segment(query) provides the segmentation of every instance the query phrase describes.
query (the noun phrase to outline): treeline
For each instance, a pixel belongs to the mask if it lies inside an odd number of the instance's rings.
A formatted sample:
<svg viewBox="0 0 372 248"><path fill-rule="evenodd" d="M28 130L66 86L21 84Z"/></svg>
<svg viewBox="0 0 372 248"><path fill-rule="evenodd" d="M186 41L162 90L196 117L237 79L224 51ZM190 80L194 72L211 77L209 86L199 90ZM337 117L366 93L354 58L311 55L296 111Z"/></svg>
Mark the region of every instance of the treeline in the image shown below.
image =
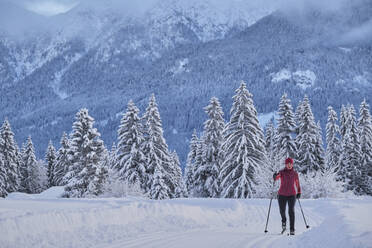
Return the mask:
<svg viewBox="0 0 372 248"><path fill-rule="evenodd" d="M11 192L37 193L51 186L64 186L64 197L98 197L106 194L118 185L122 184L135 189L142 194L152 199L163 199L181 197L214 197L237 198L266 197L273 190L272 174L284 167L284 158L294 157L296 170L300 173L304 197L321 197L332 196L341 192L352 192L359 195L372 194L372 121L368 105L365 100L360 104L358 120L353 105L342 106L339 122L333 107L328 107L328 122L326 128L327 150L324 149L320 124L316 122L307 95L298 105L295 112L286 94L282 96L277 113L278 118L267 125L264 132L259 124L257 112L253 102L252 94L246 89L246 84L242 82L233 98L229 122L225 122L222 108L218 99L213 97L205 110L208 117L204 124L204 130L200 136L194 131L191 141L185 172L183 177L177 153L170 151L163 136L162 124L155 97L151 96L145 113L141 116L135 104L130 101L118 127L117 143L108 151L100 137L100 133L94 127L94 120L88 113L88 109L82 109L76 114L71 133L62 135L60 147L58 151L49 143L44 161L37 161L30 136L19 151L9 123L6 119L1 129L0 140L0 195L4 197Z"/></svg>
<svg viewBox="0 0 372 248"><path fill-rule="evenodd" d="M88 109L82 109L76 114L70 135L63 133L60 148L57 152L50 142L45 156L46 164L46 172L36 159L31 138L28 139L27 145L20 151L13 139L14 135L11 130L9 122L6 120L1 130L0 177L0 188L1 196L5 197L8 193L17 191L29 193L38 193L46 188L54 186L64 186L65 190L63 197L94 197L104 194L106 190L117 182L122 182L128 185L132 185L145 195L153 199L162 199L186 196L186 192L182 177L182 173L177 154L170 151L163 136L162 123L154 95L152 95L145 113L141 118L139 114L139 110L131 100L128 104L127 111L123 116L118 131L118 144L113 146L112 151L108 151L100 137L100 133L94 127L94 120L88 113Z"/></svg>
<svg viewBox="0 0 372 248"><path fill-rule="evenodd" d="M358 120L353 105L342 106L339 124L337 114L332 107L328 108L328 122L326 126L326 135L327 147L325 151L322 139L322 130L319 122L316 122L311 109L309 98L305 96L294 112L290 100L285 93L281 99L278 107L276 125L273 120L266 126L265 137L258 123L256 110L253 104L252 95L246 90L246 86L243 82L236 92L230 113L232 118L226 124L223 119L223 112L217 98L212 98L205 110L209 118L204 124L204 129L199 138L195 131L192 136L185 172L185 183L190 195L198 197L231 197L236 198L259 197L266 197L272 190L272 174L284 167L284 159L289 156L295 159L295 169L301 174L304 197L321 197L334 196L341 192L350 191L359 195L372 194L372 122L368 104L365 100L361 103Z"/></svg>

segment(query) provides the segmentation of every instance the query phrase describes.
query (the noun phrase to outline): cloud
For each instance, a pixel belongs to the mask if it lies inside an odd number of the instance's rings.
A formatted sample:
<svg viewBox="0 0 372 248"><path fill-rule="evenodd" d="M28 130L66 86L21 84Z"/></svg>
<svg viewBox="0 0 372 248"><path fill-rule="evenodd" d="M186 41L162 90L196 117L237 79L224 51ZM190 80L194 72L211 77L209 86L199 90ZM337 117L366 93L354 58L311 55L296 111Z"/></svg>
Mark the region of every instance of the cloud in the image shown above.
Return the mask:
<svg viewBox="0 0 372 248"><path fill-rule="evenodd" d="M281 0L281 9L284 10L297 12L302 13L311 10L318 10L326 12L335 12L339 11L350 3L353 0Z"/></svg>
<svg viewBox="0 0 372 248"><path fill-rule="evenodd" d="M66 12L75 6L79 3L79 0L15 0L9 1L11 0L4 0L11 3L22 7L28 10L38 14L46 16L50 16Z"/></svg>
<svg viewBox="0 0 372 248"><path fill-rule="evenodd" d="M35 2L31 2L25 3L25 8L29 10L45 16L50 16L66 12L75 6L78 3L68 3L53 1L33 1Z"/></svg>
<svg viewBox="0 0 372 248"><path fill-rule="evenodd" d="M352 29L345 34L340 38L340 43L346 43L344 44L351 43L363 43L367 42L370 44L372 41L372 19L370 19L370 20L364 23L360 26L352 28Z"/></svg>

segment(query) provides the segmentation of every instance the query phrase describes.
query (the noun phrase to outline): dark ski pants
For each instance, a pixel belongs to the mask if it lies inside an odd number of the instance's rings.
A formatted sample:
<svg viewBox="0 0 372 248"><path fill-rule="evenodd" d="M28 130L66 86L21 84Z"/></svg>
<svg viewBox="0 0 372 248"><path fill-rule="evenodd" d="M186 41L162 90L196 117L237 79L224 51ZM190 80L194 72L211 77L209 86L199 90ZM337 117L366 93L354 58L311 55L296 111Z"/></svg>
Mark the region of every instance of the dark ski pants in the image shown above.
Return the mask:
<svg viewBox="0 0 372 248"><path fill-rule="evenodd" d="M287 202L289 207L288 211L290 223L290 231L294 231L295 230L294 225L295 227L295 213L294 206L295 208L296 197L295 195L291 196L287 196L279 195L278 198L280 212L282 220L282 223L286 223L286 215L285 210L286 212L286 208Z"/></svg>

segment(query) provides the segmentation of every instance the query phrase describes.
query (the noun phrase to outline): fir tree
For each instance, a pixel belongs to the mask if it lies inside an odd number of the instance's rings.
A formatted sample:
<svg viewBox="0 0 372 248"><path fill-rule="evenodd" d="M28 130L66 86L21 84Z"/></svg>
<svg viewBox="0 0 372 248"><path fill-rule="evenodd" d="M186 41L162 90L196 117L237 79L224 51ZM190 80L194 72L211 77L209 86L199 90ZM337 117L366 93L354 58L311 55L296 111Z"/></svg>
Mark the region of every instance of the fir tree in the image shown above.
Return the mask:
<svg viewBox="0 0 372 248"><path fill-rule="evenodd" d="M169 189L164 181L163 177L164 173L160 171L160 168L156 167L154 171L154 174L151 187L150 190L150 198L152 199L159 200L168 199L169 197L169 193L170 189Z"/></svg>
<svg viewBox="0 0 372 248"><path fill-rule="evenodd" d="M198 197L208 197L209 193L205 183L208 176L207 173L208 173L207 168L205 161L205 145L202 138L198 141L197 145L196 154L194 165L193 178L194 195Z"/></svg>
<svg viewBox="0 0 372 248"><path fill-rule="evenodd" d="M26 193L30 193L32 194L41 192L42 188L39 175L40 175L39 166L39 165L36 159L33 143L31 137L29 136L23 153L22 164L24 172L23 182L24 188Z"/></svg>
<svg viewBox="0 0 372 248"><path fill-rule="evenodd" d="M347 124L348 114L347 108L343 105L342 104L340 115L340 130L341 138L343 139L344 135L345 136L347 128Z"/></svg>
<svg viewBox="0 0 372 248"><path fill-rule="evenodd" d="M208 115L208 120L204 124L204 132L203 139L205 152L204 153L204 157L207 177L205 181L205 187L208 191L208 197L218 197L220 193L220 185L219 176L223 160L222 155L223 132L225 125L222 108L218 99L214 97L212 97L209 104L205 109L206 114Z"/></svg>
<svg viewBox="0 0 372 248"><path fill-rule="evenodd" d="M98 196L104 193L104 186L108 178L108 170L107 166L103 163L102 164L98 164L96 168L94 177L93 178L90 182L88 186L88 189L89 195Z"/></svg>
<svg viewBox="0 0 372 248"><path fill-rule="evenodd" d="M324 171L325 169L325 154L323 141L322 136L322 130L319 120L317 124L317 130L316 137L315 150L316 162L320 170Z"/></svg>
<svg viewBox="0 0 372 248"><path fill-rule="evenodd" d="M108 168L110 169L115 168L115 165L116 167L118 162L117 155L117 150L118 150L115 141L112 145L111 150L109 153L109 164Z"/></svg>
<svg viewBox="0 0 372 248"><path fill-rule="evenodd" d="M224 142L223 146L224 154L224 161L222 165L221 175L221 180L222 196L232 198L244 198L251 197L255 192L256 181L255 174L258 174L266 162L266 158L263 133L257 118L257 112L253 104L252 96L246 88L246 85L243 81L240 86L236 91L236 95L233 97L234 101L230 112L231 118L224 131Z"/></svg>
<svg viewBox="0 0 372 248"><path fill-rule="evenodd" d="M290 157L295 158L297 154L296 150L296 146L295 142L293 138L296 129L296 125L292 107L289 99L288 99L286 94L284 94L281 99L279 106L278 113L278 124L275 141L276 151L278 161L284 161L285 158Z"/></svg>
<svg viewBox="0 0 372 248"><path fill-rule="evenodd" d="M343 116L344 120L343 129L344 127L344 134L342 137L342 150L339 163L339 179L345 183L345 189L352 191L357 194L361 194L362 189L360 188L359 183L362 176L361 174L360 161L361 157L360 153L361 149L360 145L359 134L356 123L355 110L353 106L348 106L344 110Z"/></svg>
<svg viewBox="0 0 372 248"><path fill-rule="evenodd" d="M348 124L349 114L348 109L349 107L346 108L344 105L342 105L340 115L340 134L341 136L340 155L338 163L338 173L337 180L342 182L343 184L344 182L344 190L348 190L349 189L348 185L352 174L352 167L350 164L350 153L352 149L352 146L350 134L350 127Z"/></svg>
<svg viewBox="0 0 372 248"><path fill-rule="evenodd" d="M345 186L345 190L352 190L354 189L353 182L353 176L356 169L351 165L351 152L353 148L349 131L346 131L343 137L341 145L341 152L338 167L338 175L337 180L343 182Z"/></svg>
<svg viewBox="0 0 372 248"><path fill-rule="evenodd" d="M298 134L296 137L296 142L298 155L297 156L297 161L298 171L305 174L312 171L316 171L320 169L319 158L321 155L317 148L317 143L319 143L319 131L314 118L310 105L309 100L307 96L305 96L301 104L301 110L298 117Z"/></svg>
<svg viewBox="0 0 372 248"><path fill-rule="evenodd" d="M358 126L360 134L361 154L361 172L363 176L361 186L363 190L366 194L372 195L372 136L372 120L371 115L369 110L369 106L365 99L360 106L359 113Z"/></svg>
<svg viewBox="0 0 372 248"><path fill-rule="evenodd" d="M339 138L340 132L339 126L337 124L337 114L330 105L328 108L328 121L326 127L326 139L327 143L326 158L326 164L327 169L330 169L337 170L338 163L340 155L340 142Z"/></svg>
<svg viewBox="0 0 372 248"><path fill-rule="evenodd" d="M144 151L146 166L149 176L147 185L147 189L151 188L153 184L152 180L155 173L155 168L159 168L157 173L163 173L165 174L159 177L164 181L169 191L168 193L168 197L173 197L175 193L176 186L176 182L173 181L171 176L172 170L171 160L167 144L163 136L163 130L161 120L156 101L154 94L151 95L148 106L145 113L143 117L144 123L144 134L145 138L144 147Z"/></svg>
<svg viewBox="0 0 372 248"><path fill-rule="evenodd" d="M350 135L352 149L349 151L350 161L350 166L352 166L352 173L349 188L353 190L357 194L363 194L363 190L360 184L363 180L362 170L361 165L361 147L358 127L357 125L355 108L352 104L348 109L348 124Z"/></svg>
<svg viewBox="0 0 372 248"><path fill-rule="evenodd" d="M175 197L178 198L183 197L187 195L187 191L184 183L182 175L182 171L178 155L177 155L176 151L174 151L170 153L171 156L173 168L173 175L172 175L176 184Z"/></svg>
<svg viewBox="0 0 372 248"><path fill-rule="evenodd" d="M65 177L68 172L70 165L71 160L72 158L72 154L70 150L70 145L68 135L64 132L61 139L60 143L61 145L58 151L55 164L54 170L55 184L59 186L64 186L68 181Z"/></svg>
<svg viewBox="0 0 372 248"><path fill-rule="evenodd" d="M278 162L277 157L275 146L276 143L275 140L277 136L276 134L276 130L274 126L274 121L272 118L269 123L267 125L265 129L265 147L267 155L268 163L268 167L270 168L271 174L278 171L279 170L283 167L283 163Z"/></svg>
<svg viewBox="0 0 372 248"><path fill-rule="evenodd" d="M143 128L140 119L138 115L139 111L138 109L132 101L128 102L127 112L123 116L121 122L118 132L118 141L117 156L118 162L114 168L118 171L118 175L121 180L134 184L138 183L144 191L146 190L148 178L145 161L145 157L142 151L142 147L144 143Z"/></svg>
<svg viewBox="0 0 372 248"><path fill-rule="evenodd" d="M68 183L65 187L65 197L83 197L89 193L89 183L94 180L98 166L100 165L102 158L102 154L104 151L104 146L103 142L100 138L100 135L96 128L93 128L94 120L93 118L89 116L87 109L81 109L76 115L76 120L73 125L73 132L71 136L71 142L70 147L72 154L71 164L70 169L72 173Z"/></svg>
<svg viewBox="0 0 372 248"><path fill-rule="evenodd" d="M301 101L299 101L299 102L296 109L295 113L296 129L295 128L296 137L299 133L299 124L301 119L303 106L303 102ZM296 150L298 146L298 145L296 142Z"/></svg>
<svg viewBox="0 0 372 248"><path fill-rule="evenodd" d="M194 129L190 143L190 150L188 154L187 159L185 171L185 178L186 188L189 196L193 196L194 194L194 167L197 150L197 145L199 141L199 139L196 133L196 130Z"/></svg>
<svg viewBox="0 0 372 248"><path fill-rule="evenodd" d="M56 167L55 169L56 161L56 152L54 147L52 143L52 141L50 141L48 145L47 151L46 153L47 171L48 183L47 188L52 187L57 185L56 180L55 171L56 173Z"/></svg>
<svg viewBox="0 0 372 248"><path fill-rule="evenodd" d="M2 155L0 152L0 197L6 197L8 193L6 189L7 174L5 169L4 160Z"/></svg>
<svg viewBox="0 0 372 248"><path fill-rule="evenodd" d="M22 144L21 150L18 155L20 178L20 184L19 191L22 192L27 192L26 178L28 178L28 170L24 162L25 153L26 149L26 145L27 144L23 143Z"/></svg>
<svg viewBox="0 0 372 248"><path fill-rule="evenodd" d="M11 129L10 122L6 119L3 124L1 128L0 147L0 153L2 154L5 170L7 172L6 181L6 189L8 193L17 191L20 185L20 180L19 163L17 151L18 151L17 145L14 140L14 134Z"/></svg>

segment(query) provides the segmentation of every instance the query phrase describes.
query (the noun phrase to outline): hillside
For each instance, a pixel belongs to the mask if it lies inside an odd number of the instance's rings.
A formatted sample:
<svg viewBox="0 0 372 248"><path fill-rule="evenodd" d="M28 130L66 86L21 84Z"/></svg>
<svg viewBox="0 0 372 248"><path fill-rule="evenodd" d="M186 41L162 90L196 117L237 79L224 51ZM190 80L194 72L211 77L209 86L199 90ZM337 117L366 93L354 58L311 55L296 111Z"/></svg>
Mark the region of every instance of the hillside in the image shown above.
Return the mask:
<svg viewBox="0 0 372 248"><path fill-rule="evenodd" d="M157 98L167 141L171 149L177 150L184 165L188 148L188 141L194 128L200 132L206 116L203 111L210 97L215 96L220 98L227 121L231 103L231 98L241 79L245 80L253 96L258 111L262 114L271 113L276 110L281 95L286 91L295 106L306 93L310 98L315 116L325 128L327 106L332 105L338 112L342 104L354 104L357 108L364 97L369 101L372 91L372 50L368 28L371 22L372 7L370 2L361 0L345 6L339 6L336 12L332 8L319 11L319 6L306 6L299 11L285 5L279 6L270 1L262 3L254 1L250 4L237 0L228 5L216 0L187 2L172 0L159 2L153 1L144 8L134 5L119 4L113 0L103 8L97 0L88 5L82 4L64 14L49 17L45 25L26 36L16 37L3 30L0 36L0 61L1 107L0 120L8 116L19 143L23 142L28 135L32 135L39 156L43 156L49 139L58 144L63 131L70 131L75 113L82 107L88 107L107 146L116 141L116 132L121 116L129 100L133 99L143 113L150 94L155 93ZM37 24L40 18L30 13L25 20Z"/></svg>

